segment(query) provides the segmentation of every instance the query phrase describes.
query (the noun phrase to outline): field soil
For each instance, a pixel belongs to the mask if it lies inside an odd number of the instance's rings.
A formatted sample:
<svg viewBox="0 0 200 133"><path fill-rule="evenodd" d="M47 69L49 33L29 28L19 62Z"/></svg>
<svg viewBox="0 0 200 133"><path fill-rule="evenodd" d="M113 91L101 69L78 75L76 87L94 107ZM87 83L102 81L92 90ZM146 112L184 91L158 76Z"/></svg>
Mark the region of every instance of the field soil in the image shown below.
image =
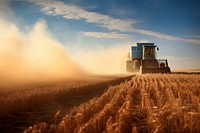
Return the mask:
<svg viewBox="0 0 200 133"><path fill-rule="evenodd" d="M14 88L8 91L0 91L0 127L1 133L10 133L21 132L26 129L30 126L40 122L45 122L48 124L54 124L61 120L61 118L68 114L73 108L77 107L82 103L86 102L91 99L99 96L105 92L110 86L116 85L127 80L129 80L133 77L130 75L118 75L104 76L94 76L88 77L82 80L78 80L64 81L58 83L54 83L36 86L34 84L34 87L28 86L24 88ZM59 119L56 115L58 115L59 113Z"/></svg>

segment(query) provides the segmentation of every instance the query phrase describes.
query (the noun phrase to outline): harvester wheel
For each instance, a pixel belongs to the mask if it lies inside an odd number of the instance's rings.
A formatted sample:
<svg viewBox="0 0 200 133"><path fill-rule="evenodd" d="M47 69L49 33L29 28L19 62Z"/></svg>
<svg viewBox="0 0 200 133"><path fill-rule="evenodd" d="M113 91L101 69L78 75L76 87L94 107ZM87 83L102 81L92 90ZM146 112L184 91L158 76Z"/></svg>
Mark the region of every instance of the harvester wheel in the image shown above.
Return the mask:
<svg viewBox="0 0 200 133"><path fill-rule="evenodd" d="M134 69L138 71L139 69L140 71L140 61L139 60L135 60L134 63Z"/></svg>
<svg viewBox="0 0 200 133"><path fill-rule="evenodd" d="M166 73L171 73L171 71L169 67L166 67Z"/></svg>
<svg viewBox="0 0 200 133"><path fill-rule="evenodd" d="M163 68L165 67L165 64L164 63L160 63L160 67Z"/></svg>

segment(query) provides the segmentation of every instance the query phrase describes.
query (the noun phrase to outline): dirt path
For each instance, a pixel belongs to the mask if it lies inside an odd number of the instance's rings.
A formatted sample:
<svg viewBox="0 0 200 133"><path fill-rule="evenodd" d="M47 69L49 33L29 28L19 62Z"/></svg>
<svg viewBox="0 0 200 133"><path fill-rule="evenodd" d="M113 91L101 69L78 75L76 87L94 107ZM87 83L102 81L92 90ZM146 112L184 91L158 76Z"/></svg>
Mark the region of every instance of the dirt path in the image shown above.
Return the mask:
<svg viewBox="0 0 200 133"><path fill-rule="evenodd" d="M36 105L33 107L29 108L26 110L13 113L4 116L0 118L0 129L1 133L14 132L20 132L22 131L31 125L32 125L39 122L46 122L50 124L55 122L55 115L58 111L59 113L59 118L61 118L66 114L74 107L78 106L82 103L87 101L94 97L96 97L102 94L108 87L112 85L116 85L121 83L132 78L132 76L127 76L119 77L119 76L115 78L110 78L106 79L104 76L103 80L99 81L89 84L78 87L74 87L74 88L66 92L61 92L64 94L60 95L59 93L59 97L57 97L50 101L49 102L47 101L40 105L40 104Z"/></svg>

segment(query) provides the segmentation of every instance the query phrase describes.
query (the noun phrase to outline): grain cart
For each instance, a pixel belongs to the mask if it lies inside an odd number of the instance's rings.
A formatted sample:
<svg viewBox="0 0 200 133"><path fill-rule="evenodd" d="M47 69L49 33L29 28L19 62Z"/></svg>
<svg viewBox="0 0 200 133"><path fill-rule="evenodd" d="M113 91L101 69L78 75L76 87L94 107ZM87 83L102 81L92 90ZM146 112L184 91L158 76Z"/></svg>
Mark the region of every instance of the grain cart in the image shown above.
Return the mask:
<svg viewBox="0 0 200 133"><path fill-rule="evenodd" d="M131 46L131 50L129 55L129 59L126 62L126 70L129 72L140 72L141 74L148 73L169 73L171 72L169 67L168 64L167 59L156 59L156 50L160 50L159 49L154 43L137 43L137 46Z"/></svg>

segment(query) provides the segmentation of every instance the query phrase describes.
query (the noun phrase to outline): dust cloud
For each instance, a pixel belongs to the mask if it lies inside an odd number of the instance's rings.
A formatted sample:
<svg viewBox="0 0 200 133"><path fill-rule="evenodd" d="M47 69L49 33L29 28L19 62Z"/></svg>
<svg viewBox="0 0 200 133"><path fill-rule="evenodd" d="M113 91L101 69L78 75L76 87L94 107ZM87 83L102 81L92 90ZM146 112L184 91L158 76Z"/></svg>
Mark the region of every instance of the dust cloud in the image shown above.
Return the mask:
<svg viewBox="0 0 200 133"><path fill-rule="evenodd" d="M102 48L94 50L79 50L76 54L75 52L74 60L76 60L82 67L83 68L93 74L104 74L102 75L109 74L124 74L125 72L125 64L128 54L128 52L130 48L130 44L126 43L124 44L118 44L111 46L107 48Z"/></svg>
<svg viewBox="0 0 200 133"><path fill-rule="evenodd" d="M105 48L93 50L79 50L79 53L74 53L73 56L69 56L63 45L56 40L51 35L47 30L47 26L45 22L41 20L36 23L27 33L21 32L17 26L11 22L4 20L0 20L0 29L1 33L0 40L0 71L1 75L0 80L0 88L6 88L13 87L26 84L35 83L40 83L71 79L83 79L87 77L92 74L99 74L99 75L125 73L125 61L127 57L127 51L130 47L127 45L117 45L110 47L106 49Z"/></svg>
<svg viewBox="0 0 200 133"><path fill-rule="evenodd" d="M19 27L19 23L14 21L18 20L17 19L14 13L10 9L6 3L1 3L0 8L0 75L0 91L4 88L12 88L32 84L53 82L62 80L75 79L84 79L92 74L117 74L125 72L125 61L127 58L127 53L131 45L124 45L120 44L106 48L104 48L93 50L81 50L80 48L78 53L73 53L70 57L64 46L64 45L59 42L48 32L47 25L44 20L38 20L33 27L29 27L24 31L22 32Z"/></svg>
<svg viewBox="0 0 200 133"><path fill-rule="evenodd" d="M63 46L50 35L47 31L47 27L44 21L38 21L28 33L22 33L16 25L8 21L0 19L0 30L1 34L0 39L0 71L1 75L0 80L0 88L14 87L20 85L31 83L46 82L67 79L72 79L83 78L86 73L78 66L78 64L71 60Z"/></svg>

